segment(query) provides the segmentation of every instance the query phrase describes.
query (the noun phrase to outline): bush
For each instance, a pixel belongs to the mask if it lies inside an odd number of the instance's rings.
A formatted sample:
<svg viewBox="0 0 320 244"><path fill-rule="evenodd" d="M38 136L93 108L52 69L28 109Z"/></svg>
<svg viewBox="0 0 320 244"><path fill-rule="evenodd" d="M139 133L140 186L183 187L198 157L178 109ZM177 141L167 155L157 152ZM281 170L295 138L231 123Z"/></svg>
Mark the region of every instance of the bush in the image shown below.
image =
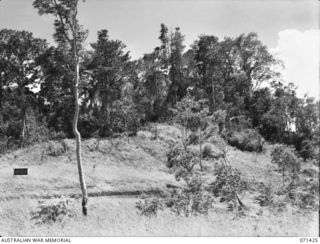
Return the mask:
<svg viewBox="0 0 320 244"><path fill-rule="evenodd" d="M184 150L184 149L179 147L175 147L171 149L170 149L168 153L167 154L167 167L176 169L176 171L181 173L181 171L187 173L191 173L194 167L198 162L198 160L194 152L188 150Z"/></svg>
<svg viewBox="0 0 320 244"><path fill-rule="evenodd" d="M63 155L67 150L68 149L66 143L64 141L58 142L54 141L50 141L47 146L46 151L47 155L55 157Z"/></svg>
<svg viewBox="0 0 320 244"><path fill-rule="evenodd" d="M170 198L168 198L166 202L166 206L170 208L170 210L174 212L175 214L184 216L189 217L187 216L202 214L207 215L209 211L213 206L214 200L212 196L209 192L205 191L192 191L185 189L181 191L173 191L171 194Z"/></svg>
<svg viewBox="0 0 320 244"><path fill-rule="evenodd" d="M70 217L74 217L75 216L75 212L70 208L70 205L71 201L67 199L63 198L60 198L60 199L52 203L46 203L42 201L39 201L38 211L32 213L33 217L32 216L31 220L36 220L36 224L47 224L47 223L51 224L55 222L61 222L66 216Z"/></svg>
<svg viewBox="0 0 320 244"><path fill-rule="evenodd" d="M203 159L209 159L213 158L213 153L211 147L208 145L204 145L203 149L202 150L202 155Z"/></svg>
<svg viewBox="0 0 320 244"><path fill-rule="evenodd" d="M191 133L187 139L186 144L189 145L195 145L199 143L199 136L193 133Z"/></svg>
<svg viewBox="0 0 320 244"><path fill-rule="evenodd" d="M300 145L300 154L301 156L304 160L312 158L315 156L315 150L313 144L314 143L310 140L303 140Z"/></svg>
<svg viewBox="0 0 320 244"><path fill-rule="evenodd" d="M215 111L212 116L213 120L214 123L216 124L225 123L226 118L227 114L226 110L222 110L218 109L220 110Z"/></svg>
<svg viewBox="0 0 320 244"><path fill-rule="evenodd" d="M57 132L55 131L50 131L49 135L49 139L51 140L60 141L67 138L66 134L62 131Z"/></svg>
<svg viewBox="0 0 320 244"><path fill-rule="evenodd" d="M280 172L281 172L283 180L283 185L287 179L285 178L289 178L290 183L297 180L298 179L298 175L300 168L300 161L298 157L297 158L296 153L293 147L289 147L285 145L277 144L274 148L271 153L272 158L271 162L277 165L279 173Z"/></svg>
<svg viewBox="0 0 320 244"><path fill-rule="evenodd" d="M243 151L260 152L263 150L264 140L261 136L256 130L250 129L244 129L246 130L232 132L231 135L227 136L227 140L230 145L236 147L241 150Z"/></svg>
<svg viewBox="0 0 320 244"><path fill-rule="evenodd" d="M318 173L318 171L313 168L306 168L301 172L304 174L309 177L313 178L317 177Z"/></svg>
<svg viewBox="0 0 320 244"><path fill-rule="evenodd" d="M283 190L286 194L288 199L292 204L297 206L302 209L315 209L317 200L316 201L316 196L319 192L309 192L307 188L302 187L292 182Z"/></svg>
<svg viewBox="0 0 320 244"><path fill-rule="evenodd" d="M220 197L220 202L226 202L230 203L235 206L239 203L242 208L239 197L238 199L238 194L243 194L248 189L248 185L246 181L242 179L241 173L237 169L227 166L216 163L214 170L214 174L216 178L214 182L210 184L210 189L215 197Z"/></svg>
<svg viewBox="0 0 320 244"><path fill-rule="evenodd" d="M213 207L214 200L211 192L204 189L205 187L204 181L202 180L201 175L197 173L187 175L190 177L184 179L188 185L186 187L182 188L172 191L170 197L167 198L166 202L166 206L170 208L171 211L178 215L182 215L187 217L193 215L204 214L208 214L209 209Z"/></svg>
<svg viewBox="0 0 320 244"><path fill-rule="evenodd" d="M167 167L175 169L175 177L178 182L181 178L185 181L186 185L185 187L177 190L174 190L171 194L166 200L166 206L172 211L178 215L182 215L187 216L201 214L207 214L210 208L212 208L213 201L212 192L205 190L205 185L202 179L200 174L193 168L198 162L198 155L191 151L185 150L183 148L175 147L170 150L167 155L168 160L167 163Z"/></svg>
<svg viewBox="0 0 320 244"><path fill-rule="evenodd" d="M209 160L212 159L216 160L224 156L223 149L221 148L216 147L218 146L222 146L218 143L214 145L209 143L205 143L202 150L202 158L205 159Z"/></svg>
<svg viewBox="0 0 320 244"><path fill-rule="evenodd" d="M153 197L151 198L145 198L136 203L136 208L140 211L140 215L151 217L152 216L156 216L158 212L158 211L163 209L163 203L159 198Z"/></svg>
<svg viewBox="0 0 320 244"><path fill-rule="evenodd" d="M273 194L270 186L265 187L263 183L262 185L262 188L260 194L256 197L254 198L254 202L259 204L259 205L263 207L268 206L272 206L273 202Z"/></svg>
<svg viewBox="0 0 320 244"><path fill-rule="evenodd" d="M300 208L303 209L318 209L317 206L317 201L315 196L314 195L307 192L299 192L297 195L297 199L298 199L297 203Z"/></svg>

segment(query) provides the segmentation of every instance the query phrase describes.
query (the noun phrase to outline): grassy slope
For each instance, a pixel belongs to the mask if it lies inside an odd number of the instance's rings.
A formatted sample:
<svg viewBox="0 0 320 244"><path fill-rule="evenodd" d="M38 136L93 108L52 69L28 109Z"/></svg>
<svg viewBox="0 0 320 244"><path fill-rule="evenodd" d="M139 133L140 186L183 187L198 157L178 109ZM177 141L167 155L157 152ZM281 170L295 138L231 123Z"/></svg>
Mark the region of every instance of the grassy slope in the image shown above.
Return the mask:
<svg viewBox="0 0 320 244"><path fill-rule="evenodd" d="M242 200L249 207L248 216L240 218L226 211L226 206L217 204L214 210L207 216L199 216L188 218L174 216L170 213L165 211L153 218L142 217L138 215L134 206L138 198L125 196L129 193L154 189L166 190L166 183L177 184L173 176L165 166L166 156L170 143L179 143L179 130L173 126L158 125L159 136L157 140L153 140L150 131L140 131L137 137L131 138L128 143L127 138L119 138L101 141L96 151L96 140L92 139L83 142L83 160L89 194L101 197L91 197L89 204L89 216L85 218L81 216L80 207L80 201L77 197L71 205L77 215L72 218L66 217L62 223L56 223L52 225L35 225L34 221L30 221L33 211L37 208L39 199L50 198L45 201L53 201L55 196L80 194L73 140L64 140L69 150L60 156L54 157L46 155L42 156L43 149L49 145L38 145L11 153L0 157L0 235L22 236L41 235L50 236L54 235L65 236L194 236L287 236L318 235L318 222L317 213L308 213L289 208L285 212L275 215L266 209L262 211L252 200L253 194L246 194ZM254 180L277 185L281 183L279 175L273 171L269 156L269 150L262 154L245 153L234 149L230 149L229 157L232 165L238 168L248 180ZM29 168L29 176L12 176L13 167L25 166ZM207 167L212 170L212 163L206 162ZM118 194L118 196L102 197L102 195Z"/></svg>

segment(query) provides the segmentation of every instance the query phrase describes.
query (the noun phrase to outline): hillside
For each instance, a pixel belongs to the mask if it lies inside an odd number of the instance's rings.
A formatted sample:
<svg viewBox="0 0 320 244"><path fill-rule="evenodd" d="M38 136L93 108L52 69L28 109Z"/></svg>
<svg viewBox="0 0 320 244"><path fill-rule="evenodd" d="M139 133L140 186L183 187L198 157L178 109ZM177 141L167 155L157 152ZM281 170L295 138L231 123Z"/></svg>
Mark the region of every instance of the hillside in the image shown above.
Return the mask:
<svg viewBox="0 0 320 244"><path fill-rule="evenodd" d="M82 152L85 175L89 196L89 214L86 218L81 215L80 206L80 190L75 155L74 140L66 139L61 142L51 142L22 149L0 156L0 236L51 236L55 235L64 236L195 236L310 236L318 234L318 217L316 212L302 210L289 206L282 212L274 212L267 208L262 208L253 202L254 192L250 191L241 198L248 209L246 215L240 217L228 211L226 205L218 202L208 216L200 216L184 217L176 216L168 211L160 212L157 217L149 217L139 216L135 204L143 194L151 195L164 194L168 191L167 185L178 185L183 183L176 181L173 172L166 167L166 154L171 145L180 143L180 130L174 126L158 124L158 138L153 140L153 135L148 128L138 132L137 136L128 138L124 136L111 139L102 139L97 146L97 139L84 140L82 144ZM271 163L270 155L271 145L267 145L265 151L259 154L243 152L231 147L229 149L229 158L233 166L240 170L246 180L253 186L261 182L275 186L281 184L280 174L274 171L274 167ZM31 219L40 201L49 202L55 201L62 196L72 200L71 207L74 211L75 215L71 217L65 217L62 222L38 225ZM29 171L29 176L13 176L13 169L17 167L27 167ZM212 162L204 161L208 169L207 178L211 175Z"/></svg>

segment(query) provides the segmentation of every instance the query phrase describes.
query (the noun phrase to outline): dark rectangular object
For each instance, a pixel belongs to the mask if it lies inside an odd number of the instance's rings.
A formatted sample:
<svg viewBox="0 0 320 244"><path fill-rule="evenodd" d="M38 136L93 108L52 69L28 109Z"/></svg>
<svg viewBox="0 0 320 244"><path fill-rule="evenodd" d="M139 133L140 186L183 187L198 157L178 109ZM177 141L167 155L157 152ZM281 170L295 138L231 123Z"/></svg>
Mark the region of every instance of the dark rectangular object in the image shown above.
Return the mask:
<svg viewBox="0 0 320 244"><path fill-rule="evenodd" d="M14 170L14 175L28 175L28 168L17 168L15 169Z"/></svg>

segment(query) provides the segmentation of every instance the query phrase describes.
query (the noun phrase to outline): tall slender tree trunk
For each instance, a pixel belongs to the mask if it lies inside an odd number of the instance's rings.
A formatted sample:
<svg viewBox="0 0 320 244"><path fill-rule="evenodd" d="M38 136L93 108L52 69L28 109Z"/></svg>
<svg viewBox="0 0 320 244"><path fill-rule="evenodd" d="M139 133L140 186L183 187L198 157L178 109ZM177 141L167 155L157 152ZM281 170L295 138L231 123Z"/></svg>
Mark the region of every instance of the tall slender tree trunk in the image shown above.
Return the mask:
<svg viewBox="0 0 320 244"><path fill-rule="evenodd" d="M154 135L154 139L156 140L158 136L158 130L157 126L158 128L157 124L156 122L154 132L155 132Z"/></svg>
<svg viewBox="0 0 320 244"><path fill-rule="evenodd" d="M212 93L212 108L211 109L213 113L215 109L215 91L214 80L213 75L211 79Z"/></svg>
<svg viewBox="0 0 320 244"><path fill-rule="evenodd" d="M107 132L107 136L112 136L113 132L112 131L111 120L110 116L111 106L111 102L109 102L109 98L108 96L106 107L106 116Z"/></svg>
<svg viewBox="0 0 320 244"><path fill-rule="evenodd" d="M22 147L24 143L26 130L26 117L24 109L22 109L23 111L22 110L21 121L21 127L20 142L20 147Z"/></svg>
<svg viewBox="0 0 320 244"><path fill-rule="evenodd" d="M74 93L75 111L73 121L73 131L75 136L76 142L76 153L78 169L80 184L82 192L82 211L84 215L87 215L87 204L88 200L86 184L84 178L83 168L82 164L81 153L81 135L77 128L78 124L79 112L80 107L79 104L79 63L78 58L76 52L75 53L75 80Z"/></svg>
<svg viewBox="0 0 320 244"><path fill-rule="evenodd" d="M21 121L21 125L20 142L20 147L22 147L24 143L26 130L26 102L24 89L23 85L25 77L24 76L24 70L23 63L21 63L21 71L22 75L20 83L18 85L19 90L21 98L20 102L21 110L20 117Z"/></svg>
<svg viewBox="0 0 320 244"><path fill-rule="evenodd" d="M200 155L200 159L199 157L200 161L199 162L200 166L200 170L203 171L202 160L202 147L201 132L201 126L199 129L199 141Z"/></svg>
<svg viewBox="0 0 320 244"><path fill-rule="evenodd" d="M2 107L3 93L2 83L1 78L1 73L0 75L0 122L2 125L3 121L3 111Z"/></svg>

